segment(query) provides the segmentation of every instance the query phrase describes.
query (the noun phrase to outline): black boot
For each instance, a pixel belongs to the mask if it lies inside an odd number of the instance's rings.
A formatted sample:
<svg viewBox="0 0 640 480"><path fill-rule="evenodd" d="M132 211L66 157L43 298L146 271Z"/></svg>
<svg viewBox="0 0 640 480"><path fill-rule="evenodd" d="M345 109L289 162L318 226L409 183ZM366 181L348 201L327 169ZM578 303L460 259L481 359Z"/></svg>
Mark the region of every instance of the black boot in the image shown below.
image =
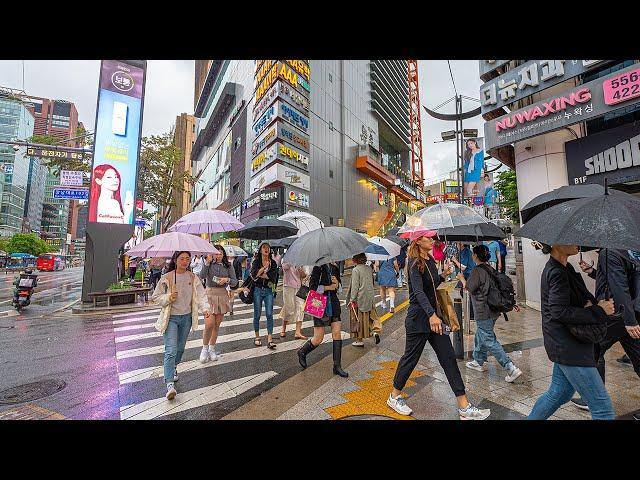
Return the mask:
<svg viewBox="0 0 640 480"><path fill-rule="evenodd" d="M303 345L297 352L299 360L299 362L303 369L307 369L306 355L316 348L317 346L313 345L310 338Z"/></svg>
<svg viewBox="0 0 640 480"><path fill-rule="evenodd" d="M342 339L338 340L333 340L333 373L345 378L348 377L348 373L341 369L341 365Z"/></svg>

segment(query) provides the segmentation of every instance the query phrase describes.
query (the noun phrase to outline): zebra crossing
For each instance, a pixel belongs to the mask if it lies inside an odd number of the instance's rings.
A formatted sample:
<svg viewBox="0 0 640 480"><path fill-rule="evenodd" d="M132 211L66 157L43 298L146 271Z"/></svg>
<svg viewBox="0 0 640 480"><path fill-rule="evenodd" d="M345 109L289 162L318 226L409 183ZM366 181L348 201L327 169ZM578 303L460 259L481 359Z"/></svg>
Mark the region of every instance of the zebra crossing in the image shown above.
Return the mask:
<svg viewBox="0 0 640 480"><path fill-rule="evenodd" d="M221 354L218 360L200 364L199 357L202 346L202 332L204 328L204 317L200 316L197 332L190 332L182 360L178 366L179 380L176 384L178 394L173 401L166 401L165 396L166 390L163 374L164 343L162 335L154 329L154 325L160 310L157 306L136 312L112 315L118 373L121 419L154 419L187 412L197 412L199 418L216 418L215 413L217 407L244 394L254 394L268 382L282 381L299 370L295 352L305 341L294 339L295 324L287 325L287 337L282 339L279 335L281 330L280 305L274 305L274 330L273 337L278 347L273 350L266 348L266 318L263 314L260 320L260 333L263 345L257 348L253 343L253 306L243 304L237 297L234 301L234 316L226 315L221 325L216 348ZM302 327L306 336L312 335L313 320L305 317ZM331 334L327 332L322 343L332 342ZM343 340L349 338L349 334L342 331Z"/></svg>

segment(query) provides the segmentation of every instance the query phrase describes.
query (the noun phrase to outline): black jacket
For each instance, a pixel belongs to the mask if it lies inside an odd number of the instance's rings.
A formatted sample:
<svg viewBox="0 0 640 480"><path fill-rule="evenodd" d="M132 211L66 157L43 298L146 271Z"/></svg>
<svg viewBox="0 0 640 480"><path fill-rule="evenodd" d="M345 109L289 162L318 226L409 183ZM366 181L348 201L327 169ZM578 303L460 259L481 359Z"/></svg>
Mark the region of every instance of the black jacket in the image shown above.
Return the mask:
<svg viewBox="0 0 640 480"><path fill-rule="evenodd" d="M610 297L614 300L616 307L623 306L622 317L609 317L611 321L623 321L625 326L637 326L640 319L640 263L632 260L626 250L602 249L599 254L597 270L588 276L596 279L596 299L605 299L606 290L608 285Z"/></svg>
<svg viewBox="0 0 640 480"><path fill-rule="evenodd" d="M597 305L596 299L588 290L581 275L575 271L571 264L563 265L551 256L543 271L541 279L541 305L543 337L545 349L550 360L561 365L595 367L594 344L581 343L569 332L568 325L595 324L607 321L607 317L603 309ZM583 307L588 301L592 302L593 306Z"/></svg>
<svg viewBox="0 0 640 480"><path fill-rule="evenodd" d="M438 286L443 280L439 273L434 259L431 257L426 261L427 267L423 273L420 272L415 258L408 258L408 273L409 305L405 322L405 326L407 333L427 333L431 332L429 325L429 319L436 311L436 290Z"/></svg>
<svg viewBox="0 0 640 480"><path fill-rule="evenodd" d="M309 282L309 289L312 290L317 291L319 285L327 286L332 285L331 276L335 276L338 280L338 283L341 284L340 272L338 267L331 264L313 267ZM324 295L328 295L327 301L331 301L332 317L340 317L341 311L340 302L336 290L324 291Z"/></svg>
<svg viewBox="0 0 640 480"><path fill-rule="evenodd" d="M264 288L268 288L268 282L271 282L275 285L277 285L279 276L278 272L278 268L277 264L273 258L270 258L270 266L267 272L268 280L262 278L258 278L257 275L258 270L262 267L262 259L261 255L257 258L258 259L254 258L252 265L250 274L255 283L256 287Z"/></svg>

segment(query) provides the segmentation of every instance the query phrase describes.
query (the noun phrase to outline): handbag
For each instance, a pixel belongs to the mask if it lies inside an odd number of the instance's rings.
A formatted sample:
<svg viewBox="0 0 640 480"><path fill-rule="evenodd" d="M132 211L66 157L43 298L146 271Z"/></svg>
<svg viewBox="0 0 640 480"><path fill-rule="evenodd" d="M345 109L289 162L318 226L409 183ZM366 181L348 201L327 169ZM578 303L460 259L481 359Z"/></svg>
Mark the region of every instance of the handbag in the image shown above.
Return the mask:
<svg viewBox="0 0 640 480"><path fill-rule="evenodd" d="M308 286L304 285L302 285L298 291L297 290L296 296L301 299L306 301L309 291L310 290Z"/></svg>
<svg viewBox="0 0 640 480"><path fill-rule="evenodd" d="M323 318L324 314L327 304L328 299L326 295L321 294L313 290L309 290L305 303L303 312L317 318Z"/></svg>

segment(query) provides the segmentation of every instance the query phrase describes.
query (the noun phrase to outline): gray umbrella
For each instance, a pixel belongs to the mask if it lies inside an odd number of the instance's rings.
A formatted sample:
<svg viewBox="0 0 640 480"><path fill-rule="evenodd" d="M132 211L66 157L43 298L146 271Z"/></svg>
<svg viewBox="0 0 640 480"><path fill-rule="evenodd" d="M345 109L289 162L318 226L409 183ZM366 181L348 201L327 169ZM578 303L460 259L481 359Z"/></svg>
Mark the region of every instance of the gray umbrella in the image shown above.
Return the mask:
<svg viewBox="0 0 640 480"><path fill-rule="evenodd" d="M479 223L481 224L469 225L464 225L452 228L438 229L438 236L447 241L480 241L499 240L506 237L504 231L492 223Z"/></svg>
<svg viewBox="0 0 640 480"><path fill-rule="evenodd" d="M291 246L283 257L283 261L296 265L318 266L331 262L343 261L363 252L370 244L365 237L346 227L325 227L307 233L298 238Z"/></svg>

